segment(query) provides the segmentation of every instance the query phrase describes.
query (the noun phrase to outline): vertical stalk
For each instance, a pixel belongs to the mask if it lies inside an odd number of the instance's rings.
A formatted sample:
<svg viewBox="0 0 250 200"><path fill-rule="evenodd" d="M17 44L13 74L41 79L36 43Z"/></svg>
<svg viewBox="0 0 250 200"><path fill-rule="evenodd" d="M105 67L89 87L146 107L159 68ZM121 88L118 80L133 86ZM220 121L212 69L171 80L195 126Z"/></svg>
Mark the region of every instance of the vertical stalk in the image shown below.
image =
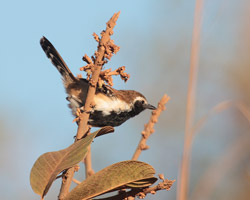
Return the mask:
<svg viewBox="0 0 250 200"><path fill-rule="evenodd" d="M193 31L191 49L190 68L187 99L186 116L185 130L184 143L182 162L180 168L180 172L177 191L177 200L186 200L188 195L188 191L189 173L191 155L192 137L192 129L194 120L195 108L196 97L195 95L197 82L198 66L199 61L200 41L200 36L202 20L202 16L203 0L196 0L196 4L194 14L194 24Z"/></svg>

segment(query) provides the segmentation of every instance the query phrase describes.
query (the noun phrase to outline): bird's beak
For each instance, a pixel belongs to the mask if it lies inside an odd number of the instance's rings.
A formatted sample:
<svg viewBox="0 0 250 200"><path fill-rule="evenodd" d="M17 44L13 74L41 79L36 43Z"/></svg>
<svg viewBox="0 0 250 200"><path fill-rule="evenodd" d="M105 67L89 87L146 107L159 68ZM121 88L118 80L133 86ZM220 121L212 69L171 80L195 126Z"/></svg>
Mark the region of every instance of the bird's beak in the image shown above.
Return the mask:
<svg viewBox="0 0 250 200"><path fill-rule="evenodd" d="M145 109L157 110L156 109L156 107L150 104L146 104L148 105L145 105Z"/></svg>

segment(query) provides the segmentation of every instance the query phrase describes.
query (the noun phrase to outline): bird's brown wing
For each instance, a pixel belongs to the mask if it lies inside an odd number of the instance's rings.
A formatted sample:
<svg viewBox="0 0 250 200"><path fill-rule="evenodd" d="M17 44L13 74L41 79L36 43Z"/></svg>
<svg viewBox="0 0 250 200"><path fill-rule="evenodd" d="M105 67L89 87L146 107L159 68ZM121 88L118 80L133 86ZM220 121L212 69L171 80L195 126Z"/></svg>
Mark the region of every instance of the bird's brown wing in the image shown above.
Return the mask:
<svg viewBox="0 0 250 200"><path fill-rule="evenodd" d="M103 84L102 87L98 87L97 85L96 94L101 93L108 97L116 97L116 91L118 91L113 88L107 85Z"/></svg>

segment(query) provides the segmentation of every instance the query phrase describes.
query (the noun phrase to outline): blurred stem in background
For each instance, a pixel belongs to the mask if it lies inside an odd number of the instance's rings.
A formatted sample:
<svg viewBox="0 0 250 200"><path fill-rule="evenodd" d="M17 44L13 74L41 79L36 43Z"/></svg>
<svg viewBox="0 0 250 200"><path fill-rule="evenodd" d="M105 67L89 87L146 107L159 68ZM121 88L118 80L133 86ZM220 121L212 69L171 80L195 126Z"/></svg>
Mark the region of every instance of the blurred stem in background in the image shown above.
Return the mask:
<svg viewBox="0 0 250 200"><path fill-rule="evenodd" d="M194 15L194 22L192 40L191 48L190 67L189 77L188 90L187 99L186 116L184 146L183 151L182 162L180 168L180 173L178 178L177 195L177 200L186 200L188 193L189 172L191 155L192 139L192 130L194 118L195 110L195 104L196 94L195 96L196 89L198 69L199 58L200 42L200 36L202 20L202 16L203 0L196 0Z"/></svg>

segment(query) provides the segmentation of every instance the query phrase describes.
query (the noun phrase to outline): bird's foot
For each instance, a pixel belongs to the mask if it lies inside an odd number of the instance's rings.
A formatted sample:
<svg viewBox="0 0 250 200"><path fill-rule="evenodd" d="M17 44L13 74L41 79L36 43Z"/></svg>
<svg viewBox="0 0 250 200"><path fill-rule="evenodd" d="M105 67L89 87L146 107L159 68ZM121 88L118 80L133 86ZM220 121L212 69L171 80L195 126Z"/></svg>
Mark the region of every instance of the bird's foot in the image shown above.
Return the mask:
<svg viewBox="0 0 250 200"><path fill-rule="evenodd" d="M72 121L75 122L79 122L80 118L80 114L84 112L88 114L92 113L90 112L92 111L87 111L83 108L85 107L83 106L79 108L77 108L75 115L76 113L76 118Z"/></svg>

